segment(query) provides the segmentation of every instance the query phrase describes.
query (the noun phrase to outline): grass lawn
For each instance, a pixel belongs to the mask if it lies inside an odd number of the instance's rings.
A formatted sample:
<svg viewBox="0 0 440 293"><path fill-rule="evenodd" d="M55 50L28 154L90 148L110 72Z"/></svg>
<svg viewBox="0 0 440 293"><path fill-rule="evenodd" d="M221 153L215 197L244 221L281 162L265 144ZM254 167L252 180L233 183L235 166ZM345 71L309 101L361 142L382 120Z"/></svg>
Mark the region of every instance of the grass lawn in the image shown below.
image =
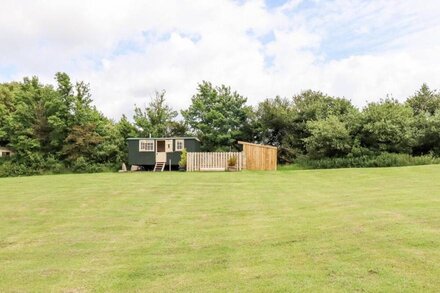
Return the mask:
<svg viewBox="0 0 440 293"><path fill-rule="evenodd" d="M401 168L222 173L158 173L59 175L0 179L0 292L101 292L190 291L195 292L222 291L322 291L417 292L438 291L440 287L440 165Z"/></svg>

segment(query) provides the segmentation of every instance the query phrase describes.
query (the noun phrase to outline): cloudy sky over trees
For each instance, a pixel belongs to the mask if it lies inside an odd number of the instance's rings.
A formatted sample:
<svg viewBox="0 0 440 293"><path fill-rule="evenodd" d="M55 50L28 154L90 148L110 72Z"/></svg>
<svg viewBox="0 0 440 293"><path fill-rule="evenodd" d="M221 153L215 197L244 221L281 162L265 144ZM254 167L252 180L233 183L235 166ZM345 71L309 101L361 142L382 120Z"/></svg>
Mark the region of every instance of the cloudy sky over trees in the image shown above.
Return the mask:
<svg viewBox="0 0 440 293"><path fill-rule="evenodd" d="M43 82L54 83L54 73L60 71L68 72L73 79L90 81L94 101L105 114L117 118L123 113L131 113L134 104L143 105L155 91L165 89L170 105L178 109L187 107L199 83L204 79L216 84L227 84L247 97L251 105L275 95L290 96L304 89L320 90L332 95L350 97L355 105L362 106L368 101L380 100L388 93L401 101L416 91L424 81L434 88L440 88L440 1L384 0L369 1L355 0L268 0L253 0L243 1L221 0L200 1L190 0L159 1L131 0L120 1L98 0L93 1L3 0L0 12L0 82L18 80L25 76L38 75Z"/></svg>

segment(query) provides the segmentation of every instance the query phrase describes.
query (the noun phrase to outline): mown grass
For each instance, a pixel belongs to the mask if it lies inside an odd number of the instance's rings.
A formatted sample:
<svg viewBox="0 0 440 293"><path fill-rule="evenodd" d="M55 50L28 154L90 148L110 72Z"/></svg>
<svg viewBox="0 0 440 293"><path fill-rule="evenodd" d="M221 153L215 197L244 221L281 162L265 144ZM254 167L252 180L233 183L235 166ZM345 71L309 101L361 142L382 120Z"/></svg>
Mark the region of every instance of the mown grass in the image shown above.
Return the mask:
<svg viewBox="0 0 440 293"><path fill-rule="evenodd" d="M0 292L101 292L190 291L195 292L228 291L304 291L435 292L440 288L440 166L375 169L348 169L272 172L212 173L148 173L61 175L0 179Z"/></svg>

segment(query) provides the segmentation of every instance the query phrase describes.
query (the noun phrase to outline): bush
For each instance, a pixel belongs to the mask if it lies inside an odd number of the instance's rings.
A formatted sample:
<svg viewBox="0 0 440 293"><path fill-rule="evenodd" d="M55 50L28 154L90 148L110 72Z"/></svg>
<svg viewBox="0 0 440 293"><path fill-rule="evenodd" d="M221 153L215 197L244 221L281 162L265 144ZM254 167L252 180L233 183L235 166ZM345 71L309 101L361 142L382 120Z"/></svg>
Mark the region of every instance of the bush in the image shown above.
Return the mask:
<svg viewBox="0 0 440 293"><path fill-rule="evenodd" d="M184 148L181 153L181 157L179 163L178 163L180 168L186 168L187 164L187 150Z"/></svg>
<svg viewBox="0 0 440 293"><path fill-rule="evenodd" d="M379 152L402 153L410 154L415 141L413 136L414 130L414 116L411 108L401 104L396 100L392 99L387 99L379 102L369 103L362 113L362 126L360 130L360 137L361 145L373 151Z"/></svg>
<svg viewBox="0 0 440 293"><path fill-rule="evenodd" d="M28 176L35 175L51 174L70 173L84 173L107 172L113 172L118 171L119 165L115 163L92 163L88 161L83 157L80 157L71 164L69 168L62 162L51 156L45 157L38 155L33 155L29 160L23 161L16 157L4 158L0 158L0 177Z"/></svg>
<svg viewBox="0 0 440 293"><path fill-rule="evenodd" d="M365 155L357 157L349 156L341 158L326 158L317 160L313 160L306 157L302 157L296 161L296 164L303 168L310 169L321 169L344 168L353 168L376 167L393 167L406 166L419 165L440 164L440 159L429 155L415 157L407 154L383 153L375 156L371 155Z"/></svg>
<svg viewBox="0 0 440 293"><path fill-rule="evenodd" d="M65 168L64 164L58 161L54 158L50 156L48 158L44 158L39 155L34 155L28 160L24 161L20 161L17 157L5 158L0 158L0 177L27 176L45 174L47 173L56 174L65 172L66 168Z"/></svg>
<svg viewBox="0 0 440 293"><path fill-rule="evenodd" d="M32 175L36 174L35 170L31 170L26 166L22 164L17 164L10 160L1 160L0 165L0 177L11 177L15 176Z"/></svg>
<svg viewBox="0 0 440 293"><path fill-rule="evenodd" d="M236 166L237 162L237 157L235 156L233 156L229 158L228 161L228 165L229 167L233 167Z"/></svg>
<svg viewBox="0 0 440 293"><path fill-rule="evenodd" d="M303 140L305 144L308 155L316 159L328 157L341 157L350 153L352 146L352 139L345 123L340 121L338 117L334 116L330 116L325 119L309 121L307 123L307 128L311 135Z"/></svg>
<svg viewBox="0 0 440 293"><path fill-rule="evenodd" d="M58 160L54 157L53 156L49 156L44 162L42 165L43 169L46 171L48 171L53 174L57 174L64 173L68 172L68 171L64 164Z"/></svg>
<svg viewBox="0 0 440 293"><path fill-rule="evenodd" d="M113 172L117 170L118 168L119 167L112 163L104 164L95 163L87 161L84 157L81 156L76 159L73 163L71 167L71 171L75 173L90 173L109 172Z"/></svg>

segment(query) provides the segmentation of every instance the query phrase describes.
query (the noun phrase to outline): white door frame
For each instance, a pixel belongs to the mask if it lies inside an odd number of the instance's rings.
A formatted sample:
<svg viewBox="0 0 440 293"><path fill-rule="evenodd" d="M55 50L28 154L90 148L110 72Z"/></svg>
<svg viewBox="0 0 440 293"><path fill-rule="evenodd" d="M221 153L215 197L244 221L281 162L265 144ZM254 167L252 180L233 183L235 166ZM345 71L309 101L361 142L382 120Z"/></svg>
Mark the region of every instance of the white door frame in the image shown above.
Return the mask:
<svg viewBox="0 0 440 293"><path fill-rule="evenodd" d="M156 140L156 146L155 159L156 163L159 162L166 162L166 141L164 140ZM158 142L164 142L164 151L162 152L158 152L158 148L157 146Z"/></svg>

